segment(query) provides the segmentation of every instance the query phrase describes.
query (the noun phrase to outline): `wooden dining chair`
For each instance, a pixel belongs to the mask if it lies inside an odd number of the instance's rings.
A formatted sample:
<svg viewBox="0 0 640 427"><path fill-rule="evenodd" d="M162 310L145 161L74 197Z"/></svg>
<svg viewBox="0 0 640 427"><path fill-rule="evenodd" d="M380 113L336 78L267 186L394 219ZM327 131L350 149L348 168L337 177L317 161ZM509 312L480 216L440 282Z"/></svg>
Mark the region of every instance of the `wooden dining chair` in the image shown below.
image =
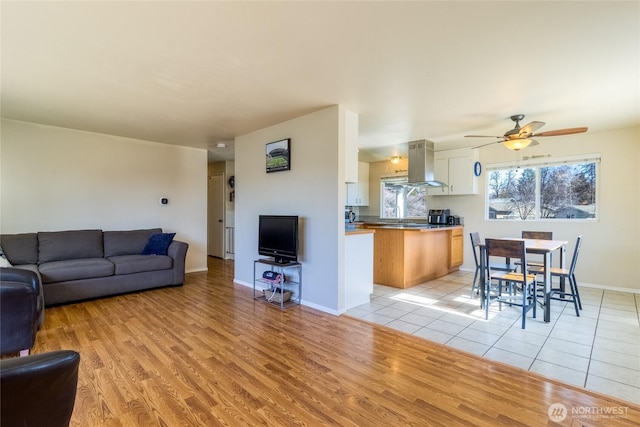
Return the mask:
<svg viewBox="0 0 640 427"><path fill-rule="evenodd" d="M526 239L547 240L552 240L553 238L553 232L539 231L522 231L522 233L521 237Z"/></svg>
<svg viewBox="0 0 640 427"><path fill-rule="evenodd" d="M521 236L524 239L547 240L553 240L553 232L541 231L522 231ZM528 267L544 267L544 263L542 261L528 260Z"/></svg>
<svg viewBox="0 0 640 427"><path fill-rule="evenodd" d="M581 248L583 237L581 234L577 239L571 263L569 268L551 268L550 270L551 278L557 277L561 279L566 279L569 284L569 292L565 289L560 288L560 285L554 286L552 282L550 295L550 299L566 302L572 302L577 316L580 316L579 312L582 308L575 272L577 262ZM543 267L531 267L531 273L542 274L543 272Z"/></svg>
<svg viewBox="0 0 640 427"><path fill-rule="evenodd" d="M487 279L485 291L485 308L487 318L490 303L492 299L498 302L501 311L503 303L522 307L522 329L525 329L527 311L533 310L533 318L536 318L537 290L536 274L528 274L527 266L525 242L521 240L497 239L485 239L486 252ZM498 271L491 268L490 257L497 257L509 259L520 259L522 268L521 272L509 271ZM510 291L508 295L503 294L503 283L507 284ZM497 282L496 290L493 296L491 283ZM521 291L519 295L517 288L519 284Z"/></svg>
<svg viewBox="0 0 640 427"><path fill-rule="evenodd" d="M480 260L480 252L478 248L481 244L481 240L479 232L471 232L470 236L474 258L475 263L476 267L472 284L471 294L471 298L475 297L474 296L474 291L478 294L479 285L477 284L479 279L480 267L481 269ZM491 263L492 270L497 271L504 271L508 272L515 271L518 267L515 263L495 262Z"/></svg>

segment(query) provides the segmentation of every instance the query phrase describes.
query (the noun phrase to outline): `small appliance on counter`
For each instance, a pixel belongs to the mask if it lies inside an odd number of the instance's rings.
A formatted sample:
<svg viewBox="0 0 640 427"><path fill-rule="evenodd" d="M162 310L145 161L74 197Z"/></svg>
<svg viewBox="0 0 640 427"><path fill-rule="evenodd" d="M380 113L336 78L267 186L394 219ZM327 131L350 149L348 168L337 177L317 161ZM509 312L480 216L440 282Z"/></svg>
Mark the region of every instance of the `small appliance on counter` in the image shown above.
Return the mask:
<svg viewBox="0 0 640 427"><path fill-rule="evenodd" d="M347 208L345 210L345 223L353 223L355 220L356 219L356 215L351 209Z"/></svg>
<svg viewBox="0 0 640 427"><path fill-rule="evenodd" d="M448 219L450 215L450 209L430 209L428 212L428 221L427 221L429 225L448 225Z"/></svg>
<svg viewBox="0 0 640 427"><path fill-rule="evenodd" d="M447 219L447 224L450 225L461 225L462 223L461 218L457 215L449 215Z"/></svg>

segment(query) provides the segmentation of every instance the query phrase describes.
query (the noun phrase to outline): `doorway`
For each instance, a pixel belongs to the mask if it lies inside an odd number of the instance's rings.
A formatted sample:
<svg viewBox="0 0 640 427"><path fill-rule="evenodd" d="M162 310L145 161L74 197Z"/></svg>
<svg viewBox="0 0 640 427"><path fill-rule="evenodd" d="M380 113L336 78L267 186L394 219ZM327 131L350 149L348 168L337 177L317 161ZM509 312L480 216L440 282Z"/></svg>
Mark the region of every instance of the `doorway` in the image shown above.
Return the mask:
<svg viewBox="0 0 640 427"><path fill-rule="evenodd" d="M208 255L220 258L224 258L224 249L225 245L224 238L224 213L225 209L224 205L225 199L224 174L209 175L208 186Z"/></svg>

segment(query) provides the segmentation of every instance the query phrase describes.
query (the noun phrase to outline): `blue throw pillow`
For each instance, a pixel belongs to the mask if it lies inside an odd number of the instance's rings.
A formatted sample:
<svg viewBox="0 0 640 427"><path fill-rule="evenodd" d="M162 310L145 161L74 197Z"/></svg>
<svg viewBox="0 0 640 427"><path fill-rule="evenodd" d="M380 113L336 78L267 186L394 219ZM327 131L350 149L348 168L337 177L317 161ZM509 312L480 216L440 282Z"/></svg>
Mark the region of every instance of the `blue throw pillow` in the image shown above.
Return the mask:
<svg viewBox="0 0 640 427"><path fill-rule="evenodd" d="M153 233L149 238L146 245L143 250L142 255L167 255L167 251L169 246L173 239L176 233Z"/></svg>

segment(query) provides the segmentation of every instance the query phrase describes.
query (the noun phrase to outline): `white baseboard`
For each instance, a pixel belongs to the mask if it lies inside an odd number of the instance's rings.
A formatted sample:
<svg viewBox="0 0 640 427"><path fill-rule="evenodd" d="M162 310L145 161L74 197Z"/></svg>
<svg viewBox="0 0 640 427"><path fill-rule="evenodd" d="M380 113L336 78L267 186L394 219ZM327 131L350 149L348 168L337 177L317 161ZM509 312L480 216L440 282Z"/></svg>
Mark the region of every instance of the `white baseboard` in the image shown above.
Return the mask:
<svg viewBox="0 0 640 427"><path fill-rule="evenodd" d="M620 287L598 284L586 283L578 280L579 287L592 288L611 291L622 292L626 292L636 294L640 294L640 289L633 289L624 287ZM465 268L460 268L460 271L463 271L473 273L475 272L475 268L471 269Z"/></svg>
<svg viewBox="0 0 640 427"><path fill-rule="evenodd" d="M335 310L306 301L303 299L299 304L333 315L339 315L339 313ZM235 279L232 281L236 284L247 287L253 289L253 285L254 284L239 280ZM260 286L256 286L256 289L264 289Z"/></svg>
<svg viewBox="0 0 640 427"><path fill-rule="evenodd" d="M586 283L578 281L579 287L587 288L591 288L604 290L611 291L631 293L636 294L640 294L640 289L633 289L622 287L610 286L606 285L594 284Z"/></svg>
<svg viewBox="0 0 640 427"><path fill-rule="evenodd" d="M253 288L253 284L246 282L238 280L234 278L233 281L236 284L244 286L251 288Z"/></svg>
<svg viewBox="0 0 640 427"><path fill-rule="evenodd" d="M185 273L191 273L204 272L208 271L207 267L201 268L203 267L199 267L199 268L190 269L185 271Z"/></svg>

